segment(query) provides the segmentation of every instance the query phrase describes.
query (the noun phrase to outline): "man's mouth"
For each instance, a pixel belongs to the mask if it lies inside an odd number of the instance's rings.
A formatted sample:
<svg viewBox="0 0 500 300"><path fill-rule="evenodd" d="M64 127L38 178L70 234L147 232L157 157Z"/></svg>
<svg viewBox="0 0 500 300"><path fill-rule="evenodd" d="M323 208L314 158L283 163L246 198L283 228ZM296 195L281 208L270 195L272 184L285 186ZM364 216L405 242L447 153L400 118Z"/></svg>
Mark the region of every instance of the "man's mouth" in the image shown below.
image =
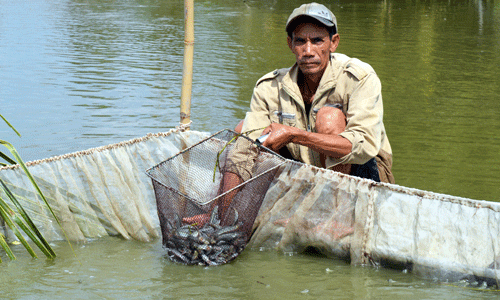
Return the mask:
<svg viewBox="0 0 500 300"><path fill-rule="evenodd" d="M312 61L304 61L300 62L300 65L303 66L313 66L318 65L318 62Z"/></svg>

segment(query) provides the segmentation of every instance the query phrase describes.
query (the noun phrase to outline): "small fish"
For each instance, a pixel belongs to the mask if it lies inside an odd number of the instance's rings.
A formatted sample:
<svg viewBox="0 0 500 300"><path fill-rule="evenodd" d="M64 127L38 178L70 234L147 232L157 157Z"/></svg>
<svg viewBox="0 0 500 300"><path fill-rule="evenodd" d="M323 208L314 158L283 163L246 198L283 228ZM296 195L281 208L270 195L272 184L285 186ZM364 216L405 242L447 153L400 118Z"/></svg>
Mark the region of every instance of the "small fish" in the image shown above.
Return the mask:
<svg viewBox="0 0 500 300"><path fill-rule="evenodd" d="M217 265L217 264L209 259L207 255L203 254L201 254L201 256L204 262L211 266Z"/></svg>
<svg viewBox="0 0 500 300"><path fill-rule="evenodd" d="M239 217L238 212L235 208L233 208L234 212L234 221L232 223L233 226L237 224L238 220Z"/></svg>
<svg viewBox="0 0 500 300"><path fill-rule="evenodd" d="M215 224L219 225L220 221L218 223L218 206L214 206L213 210L212 211L209 223L211 224Z"/></svg>
<svg viewBox="0 0 500 300"><path fill-rule="evenodd" d="M224 249L219 249L221 250L217 250L213 255L214 259L215 260L220 257L221 254L223 253ZM215 250L215 247L214 248Z"/></svg>
<svg viewBox="0 0 500 300"><path fill-rule="evenodd" d="M231 233L227 233L219 235L217 238L220 241L231 241L241 236L241 233L237 232L229 232Z"/></svg>
<svg viewBox="0 0 500 300"><path fill-rule="evenodd" d="M238 256L240 254L238 253L234 253L232 254L228 257L228 261L232 260Z"/></svg>
<svg viewBox="0 0 500 300"><path fill-rule="evenodd" d="M224 234L233 232L239 229L239 226L237 225L232 226L222 227L222 228L218 230L214 233L216 237L219 237Z"/></svg>
<svg viewBox="0 0 500 300"><path fill-rule="evenodd" d="M231 245L217 245L212 248L216 251L226 251L226 252L230 250Z"/></svg>
<svg viewBox="0 0 500 300"><path fill-rule="evenodd" d="M195 244L195 248L198 250L203 251L210 251L212 250L212 246L211 246L207 244Z"/></svg>
<svg viewBox="0 0 500 300"><path fill-rule="evenodd" d="M176 257L180 259L181 261L185 263L189 263L189 261L185 256L175 249L170 249L172 248L168 249L167 248L167 253L170 252Z"/></svg>
<svg viewBox="0 0 500 300"><path fill-rule="evenodd" d="M191 235L190 229L180 228L176 231L175 236L178 238L184 239L188 239Z"/></svg>
<svg viewBox="0 0 500 300"><path fill-rule="evenodd" d="M235 258L244 248L247 241L247 237L245 233L241 231L243 223L238 222L238 213L235 209L231 220L233 225L229 226L221 226L218 216L218 208L216 205L211 212L210 221L201 226L197 224L179 224L177 228L172 228L174 224L170 224L168 236L164 241L164 245L167 250L168 256L172 261L192 265L206 265L210 266L223 264L228 262Z"/></svg>
<svg viewBox="0 0 500 300"><path fill-rule="evenodd" d="M209 223L210 227L211 227L216 230L220 229L221 228L223 227L217 224L215 224Z"/></svg>
<svg viewBox="0 0 500 300"><path fill-rule="evenodd" d="M213 235L216 229L214 227L210 226L206 226L202 228L198 231L201 233L207 236L212 235Z"/></svg>

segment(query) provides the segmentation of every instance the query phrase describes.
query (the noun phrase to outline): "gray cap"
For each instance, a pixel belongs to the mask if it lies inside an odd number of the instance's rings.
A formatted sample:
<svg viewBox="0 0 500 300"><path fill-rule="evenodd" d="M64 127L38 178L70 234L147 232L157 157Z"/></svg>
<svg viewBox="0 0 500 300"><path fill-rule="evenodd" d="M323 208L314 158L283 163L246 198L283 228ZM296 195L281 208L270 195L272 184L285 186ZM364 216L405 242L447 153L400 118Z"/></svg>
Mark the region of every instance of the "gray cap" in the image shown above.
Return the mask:
<svg viewBox="0 0 500 300"><path fill-rule="evenodd" d="M304 16L311 17L319 21L326 26L329 27L335 26L337 29L337 21L335 15L326 7L324 5L313 2L314 3L304 4L299 7L295 9L289 17L286 24L286 30L288 33L288 28L292 21L299 17Z"/></svg>

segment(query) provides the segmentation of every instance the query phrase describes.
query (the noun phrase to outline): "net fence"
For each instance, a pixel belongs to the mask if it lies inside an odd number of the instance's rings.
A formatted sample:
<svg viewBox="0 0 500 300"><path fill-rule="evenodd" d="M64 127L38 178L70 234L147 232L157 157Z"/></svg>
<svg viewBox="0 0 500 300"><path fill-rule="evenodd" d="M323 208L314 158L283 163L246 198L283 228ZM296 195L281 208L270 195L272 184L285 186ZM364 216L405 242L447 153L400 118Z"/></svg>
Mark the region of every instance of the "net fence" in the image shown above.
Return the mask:
<svg viewBox="0 0 500 300"><path fill-rule="evenodd" d="M352 264L372 264L391 267L398 266L412 273L438 280L453 282L477 283L497 286L500 279L500 203L476 200L441 194L400 186L375 182L287 160L273 176L269 175L269 185L253 226L251 239L244 247L292 252L300 252L312 246L327 257L340 257L350 260ZM205 140L211 134L190 130L153 134L118 143L27 163L28 167L63 225L67 237L72 241L85 243L106 235L152 243L162 236L157 204L151 178L144 171ZM215 184L213 178L216 157L213 151L205 150L197 160L193 151L182 152L178 157L187 166L181 166L167 178L174 181L175 189L186 189L185 197L193 208L192 217L199 211L210 217L215 210L210 210L210 200L216 198L223 175L217 175ZM48 242L64 240L65 236L38 197L29 180L19 167L0 167L0 177L15 195ZM15 235L6 227L0 226L0 232L9 241L15 239ZM247 209L252 209L252 201L237 201L232 204L241 215L239 205L246 205ZM182 172L195 174L190 181L182 181ZM218 206L215 222L222 221ZM254 183L249 181L241 189L250 188ZM208 178L207 184L202 184L201 178ZM238 198L251 195L240 192ZM235 216L229 216L226 222L232 222ZM220 161L223 167L225 159L223 154ZM262 152L262 158L271 154ZM194 172L196 168L203 170L199 173ZM206 162L208 167L200 168ZM230 215L234 209L228 209Z"/></svg>

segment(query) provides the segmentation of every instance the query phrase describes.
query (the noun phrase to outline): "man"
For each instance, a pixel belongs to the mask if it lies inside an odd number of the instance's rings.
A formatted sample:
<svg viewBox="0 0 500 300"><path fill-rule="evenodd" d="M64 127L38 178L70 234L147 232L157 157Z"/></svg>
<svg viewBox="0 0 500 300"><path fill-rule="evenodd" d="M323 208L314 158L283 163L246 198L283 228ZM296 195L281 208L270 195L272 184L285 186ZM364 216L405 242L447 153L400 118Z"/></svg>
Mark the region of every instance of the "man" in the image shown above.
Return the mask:
<svg viewBox="0 0 500 300"><path fill-rule="evenodd" d="M391 170L392 164L392 153L383 122L383 110L380 81L373 69L367 64L342 54L334 53L339 43L336 18L331 11L321 4L311 3L300 6L293 11L286 24L288 46L296 58L296 64L292 68L276 70L258 80L251 100L250 109L244 120L242 132L249 131L265 127L264 131L256 130L248 136L254 140L261 135L269 134L263 145L285 156L310 164L377 181L395 183ZM239 167L247 155L252 155L250 151L235 151L234 159L236 167L234 173L239 175L239 181L248 179L251 175L248 170L249 165Z"/></svg>
<svg viewBox="0 0 500 300"><path fill-rule="evenodd" d="M296 57L296 63L291 68L277 70L265 75L257 81L248 112L242 125L241 132L251 132L247 135L254 140L262 135L269 134L263 145L289 158L320 167L379 181L394 183L394 178L391 171L392 163L392 153L383 122L383 111L380 80L373 69L367 64L342 54L334 54L339 42L336 19L332 12L321 4L309 3L295 9L288 19L286 26L288 46ZM252 171L257 153L256 148L245 139L238 139L229 157L229 163L223 177L222 191L229 191L252 176ZM233 190L217 201L219 216L224 216L237 190ZM208 213L184 219L185 222L204 224L208 219Z"/></svg>

